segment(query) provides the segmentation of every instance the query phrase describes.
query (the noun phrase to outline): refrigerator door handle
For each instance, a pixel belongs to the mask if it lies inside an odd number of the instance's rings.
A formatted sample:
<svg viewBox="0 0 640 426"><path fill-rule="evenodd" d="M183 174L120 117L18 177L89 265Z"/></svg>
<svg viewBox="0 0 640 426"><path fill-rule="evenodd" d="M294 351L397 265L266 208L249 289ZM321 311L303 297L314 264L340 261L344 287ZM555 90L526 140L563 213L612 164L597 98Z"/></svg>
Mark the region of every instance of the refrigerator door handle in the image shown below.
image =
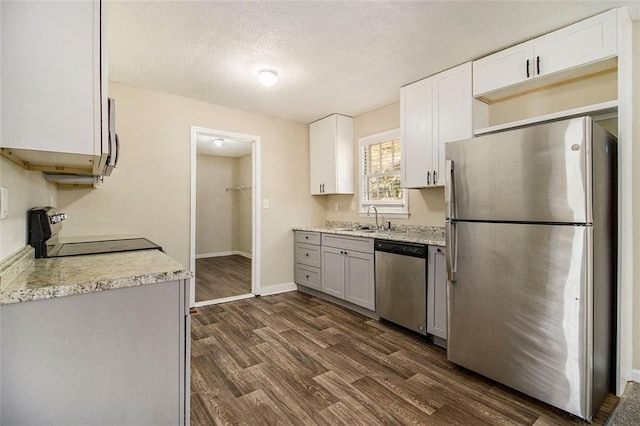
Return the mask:
<svg viewBox="0 0 640 426"><path fill-rule="evenodd" d="M446 244L447 248L446 253L446 264L448 280L451 282L456 282L457 258L457 253L454 217L455 211L455 186L454 171L455 165L453 160L446 160L445 164L445 168L447 175L445 180L446 192L445 190L446 213L446 224L445 228L446 238Z"/></svg>
<svg viewBox="0 0 640 426"><path fill-rule="evenodd" d="M454 219L453 215L455 212L455 202L454 179L454 160L446 160L445 165L447 174L445 183L446 189L445 193L446 213L446 219Z"/></svg>
<svg viewBox="0 0 640 426"><path fill-rule="evenodd" d="M446 265L448 281L452 282L452 283L456 282L457 268L457 248L455 230L456 232L456 224L448 220L445 225L446 241Z"/></svg>

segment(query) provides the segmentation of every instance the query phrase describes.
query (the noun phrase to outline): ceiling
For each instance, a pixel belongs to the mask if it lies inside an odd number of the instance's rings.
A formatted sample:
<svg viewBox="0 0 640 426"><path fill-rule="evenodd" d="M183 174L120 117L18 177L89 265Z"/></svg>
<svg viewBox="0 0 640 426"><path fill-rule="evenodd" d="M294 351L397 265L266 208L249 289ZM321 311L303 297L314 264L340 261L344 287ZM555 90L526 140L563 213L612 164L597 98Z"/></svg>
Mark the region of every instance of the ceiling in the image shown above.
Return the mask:
<svg viewBox="0 0 640 426"><path fill-rule="evenodd" d="M545 33L619 5L628 5L633 19L640 17L640 1L371 1L231 1L112 1L108 3L109 80L178 95L220 105L306 123L316 120L335 112L355 116L399 100L399 87L459 64ZM266 89L257 82L257 71L263 68L277 69L280 79L277 85Z"/></svg>
<svg viewBox="0 0 640 426"><path fill-rule="evenodd" d="M214 135L207 133L196 133L196 150L197 154L237 158L252 154L253 143L250 141L235 140L224 136ZM217 140L219 141L218 143L214 142Z"/></svg>

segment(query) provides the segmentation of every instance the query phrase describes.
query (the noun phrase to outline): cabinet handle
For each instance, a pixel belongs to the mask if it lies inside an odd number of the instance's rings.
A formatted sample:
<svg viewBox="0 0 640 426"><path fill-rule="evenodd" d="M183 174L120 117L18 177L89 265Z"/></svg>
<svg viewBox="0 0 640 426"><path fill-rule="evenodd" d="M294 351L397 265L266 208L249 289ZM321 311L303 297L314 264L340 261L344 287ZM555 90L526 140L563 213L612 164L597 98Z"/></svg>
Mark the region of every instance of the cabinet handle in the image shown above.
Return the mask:
<svg viewBox="0 0 640 426"><path fill-rule="evenodd" d="M536 59L536 67L537 75L540 75L540 56L537 56Z"/></svg>
<svg viewBox="0 0 640 426"><path fill-rule="evenodd" d="M529 78L530 78L530 61L528 58L526 61L526 77Z"/></svg>
<svg viewBox="0 0 640 426"><path fill-rule="evenodd" d="M428 185L432 184L430 182L430 172L427 172L427 185Z"/></svg>
<svg viewBox="0 0 640 426"><path fill-rule="evenodd" d="M433 174L433 175L434 185L438 184L437 183L437 173L434 169Z"/></svg>

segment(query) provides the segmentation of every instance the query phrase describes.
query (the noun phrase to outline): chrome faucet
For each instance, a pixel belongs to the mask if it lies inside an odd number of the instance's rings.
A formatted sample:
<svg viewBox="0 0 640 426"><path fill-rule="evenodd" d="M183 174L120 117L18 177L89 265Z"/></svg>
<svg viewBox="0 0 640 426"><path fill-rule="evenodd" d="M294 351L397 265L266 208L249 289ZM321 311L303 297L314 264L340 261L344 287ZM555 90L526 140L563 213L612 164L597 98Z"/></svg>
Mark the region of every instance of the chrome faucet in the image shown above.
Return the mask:
<svg viewBox="0 0 640 426"><path fill-rule="evenodd" d="M378 213L377 208L373 205L369 205L368 209L367 210L367 216L370 216L370 209L373 208L375 212L375 229L378 230L379 228L378 217Z"/></svg>

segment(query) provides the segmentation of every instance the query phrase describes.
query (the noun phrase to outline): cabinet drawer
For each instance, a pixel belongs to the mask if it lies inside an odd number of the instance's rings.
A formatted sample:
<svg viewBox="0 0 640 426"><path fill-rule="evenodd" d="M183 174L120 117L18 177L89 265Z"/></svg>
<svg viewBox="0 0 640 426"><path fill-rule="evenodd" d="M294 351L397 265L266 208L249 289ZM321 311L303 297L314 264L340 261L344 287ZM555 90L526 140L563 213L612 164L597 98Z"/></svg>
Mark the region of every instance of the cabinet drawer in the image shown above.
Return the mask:
<svg viewBox="0 0 640 426"><path fill-rule="evenodd" d="M300 243L296 243L295 250L295 263L302 263L310 266L319 267L321 266L320 246L318 246Z"/></svg>
<svg viewBox="0 0 640 426"><path fill-rule="evenodd" d="M321 278L321 271L319 268L307 266L307 265L296 263L294 273L294 281L298 284L315 289L320 290L322 281Z"/></svg>
<svg viewBox="0 0 640 426"><path fill-rule="evenodd" d="M320 232L295 231L295 243L302 243L320 245L321 238L320 237Z"/></svg>
<svg viewBox="0 0 640 426"><path fill-rule="evenodd" d="M322 245L325 246L338 248L348 250L354 250L367 253L373 253L374 242L372 238L348 237L338 236L330 234L322 234Z"/></svg>

